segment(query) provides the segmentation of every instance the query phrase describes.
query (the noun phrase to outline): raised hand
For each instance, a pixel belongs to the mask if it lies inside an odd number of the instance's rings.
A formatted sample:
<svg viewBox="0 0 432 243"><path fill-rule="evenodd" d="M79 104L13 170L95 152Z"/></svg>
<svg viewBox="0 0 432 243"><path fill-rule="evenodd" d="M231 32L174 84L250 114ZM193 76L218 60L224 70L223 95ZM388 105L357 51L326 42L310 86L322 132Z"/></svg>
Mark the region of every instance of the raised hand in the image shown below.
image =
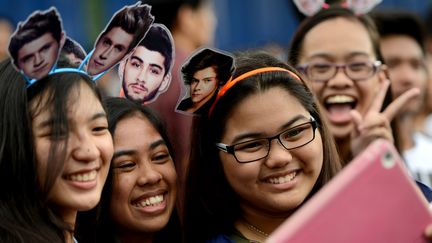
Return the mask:
<svg viewBox="0 0 432 243"><path fill-rule="evenodd" d="M387 79L382 83L379 91L369 109L362 116L358 111L354 110L351 111L351 115L354 123L354 129L351 133L351 149L353 156L355 156L368 146L373 141L378 138L383 138L393 142L394 140L390 124L392 120L396 115L409 100L419 95L420 91L418 88L413 88L407 91L392 101L386 109L382 112L380 112L387 91L390 85L390 80Z"/></svg>

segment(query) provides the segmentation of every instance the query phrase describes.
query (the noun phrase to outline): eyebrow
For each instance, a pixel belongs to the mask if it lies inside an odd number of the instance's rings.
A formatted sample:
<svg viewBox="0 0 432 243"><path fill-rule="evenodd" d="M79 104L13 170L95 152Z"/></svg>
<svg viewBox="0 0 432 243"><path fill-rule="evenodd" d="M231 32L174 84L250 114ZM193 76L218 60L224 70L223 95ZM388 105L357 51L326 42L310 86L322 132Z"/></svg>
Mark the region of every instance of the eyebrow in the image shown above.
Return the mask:
<svg viewBox="0 0 432 243"><path fill-rule="evenodd" d="M113 160L119 157L126 155L132 155L136 154L136 150L119 150L121 151L115 151L112 160ZM150 150L154 149L159 146L162 145L166 145L165 141L162 139L160 139L150 144L149 148Z"/></svg>
<svg viewBox="0 0 432 243"><path fill-rule="evenodd" d="M166 145L166 142L162 139L156 141L152 143L151 143L149 147L151 148L149 149L154 149L159 146L162 145Z"/></svg>
<svg viewBox="0 0 432 243"><path fill-rule="evenodd" d="M352 52L350 53L346 56L344 56L344 59L348 59L359 56L369 57L369 54L365 52L361 52L357 51L356 52ZM321 58L330 59L334 59L336 58L332 55L327 53L315 53L317 54L313 54L309 59L314 58Z"/></svg>
<svg viewBox="0 0 432 243"><path fill-rule="evenodd" d="M112 161L119 157L126 155L132 155L136 153L136 150L122 150L114 152L112 159Z"/></svg>
<svg viewBox="0 0 432 243"><path fill-rule="evenodd" d="M46 120L38 124L37 128L40 129L47 127L54 123L54 119L51 118L51 119ZM92 121L96 120L100 118L107 118L107 117L106 113L102 112L99 112L95 114L87 121Z"/></svg>
<svg viewBox="0 0 432 243"><path fill-rule="evenodd" d="M40 48L38 49L38 53L39 52L44 49L49 48L52 44L53 46L53 42L55 41L51 41L47 43Z"/></svg>
<svg viewBox="0 0 432 243"><path fill-rule="evenodd" d="M144 63L144 60L138 56L136 55L134 55L129 59L133 60L131 59L136 59L138 61L142 63ZM155 63L149 63L149 66L154 67L156 67L162 70L163 70L163 67Z"/></svg>
<svg viewBox="0 0 432 243"><path fill-rule="evenodd" d="M246 138L255 138L259 137L264 136L264 133L243 133L245 134L240 134L234 137L233 142L232 140L231 144L234 144ZM303 115L297 115L281 126L280 125L280 130L286 129L299 120L305 119L306 120L308 119Z"/></svg>

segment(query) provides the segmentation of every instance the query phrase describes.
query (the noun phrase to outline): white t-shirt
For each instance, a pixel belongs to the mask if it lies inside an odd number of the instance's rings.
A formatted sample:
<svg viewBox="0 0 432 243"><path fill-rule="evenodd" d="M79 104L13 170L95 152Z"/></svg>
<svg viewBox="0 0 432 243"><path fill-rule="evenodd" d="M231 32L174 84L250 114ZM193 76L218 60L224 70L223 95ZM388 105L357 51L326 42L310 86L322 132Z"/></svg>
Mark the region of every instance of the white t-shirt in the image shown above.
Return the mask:
<svg viewBox="0 0 432 243"><path fill-rule="evenodd" d="M403 156L407 165L407 166L410 171L412 176L417 180L425 184L430 187L432 187L432 138L420 132L416 132L413 136L414 142L415 143L414 147L403 152Z"/></svg>
<svg viewBox="0 0 432 243"><path fill-rule="evenodd" d="M432 136L432 114L428 115L425 121L425 126L424 128L427 135Z"/></svg>

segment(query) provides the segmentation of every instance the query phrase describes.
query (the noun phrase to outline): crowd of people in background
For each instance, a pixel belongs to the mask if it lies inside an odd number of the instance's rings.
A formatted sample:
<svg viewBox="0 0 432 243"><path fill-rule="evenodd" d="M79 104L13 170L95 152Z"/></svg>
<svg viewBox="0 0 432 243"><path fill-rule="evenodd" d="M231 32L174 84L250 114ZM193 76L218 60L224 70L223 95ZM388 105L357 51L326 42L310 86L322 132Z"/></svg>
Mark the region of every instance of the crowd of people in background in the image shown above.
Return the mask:
<svg viewBox="0 0 432 243"><path fill-rule="evenodd" d="M371 144L379 138L391 142L403 158L407 171L420 191L425 202L432 202L432 162L429 156L432 146L432 36L428 34L425 21L409 11L374 11L360 15L341 1L331 1L303 20L287 45L286 54L280 55L263 50L246 50L230 53L211 47L217 20L210 0L180 1L151 1L124 7L118 11L95 41L94 49L88 53L62 30L61 18L55 8L34 13L13 32L13 26L0 20L0 227L0 242L251 242L263 242ZM117 65L118 76L115 84L97 81ZM424 241L432 241L432 224L422 227Z"/></svg>

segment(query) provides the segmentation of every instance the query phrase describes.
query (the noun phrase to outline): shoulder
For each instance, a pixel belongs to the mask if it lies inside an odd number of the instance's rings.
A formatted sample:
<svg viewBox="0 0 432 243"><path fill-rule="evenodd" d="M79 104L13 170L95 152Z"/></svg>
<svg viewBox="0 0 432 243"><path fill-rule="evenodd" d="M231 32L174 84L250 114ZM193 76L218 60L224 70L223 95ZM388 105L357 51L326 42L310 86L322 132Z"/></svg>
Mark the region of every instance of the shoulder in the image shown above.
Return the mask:
<svg viewBox="0 0 432 243"><path fill-rule="evenodd" d="M427 202L432 202L432 192L431 188L422 183L418 181L415 181L418 187L419 187L423 194L426 198L429 201Z"/></svg>
<svg viewBox="0 0 432 243"><path fill-rule="evenodd" d="M221 235L218 235L211 239L205 242L208 243L236 243L230 239L229 236L228 236L224 234L219 234Z"/></svg>
<svg viewBox="0 0 432 243"><path fill-rule="evenodd" d="M183 111L189 108L192 104L192 100L189 96L188 98L182 100L179 104L177 108L177 110L181 110Z"/></svg>

